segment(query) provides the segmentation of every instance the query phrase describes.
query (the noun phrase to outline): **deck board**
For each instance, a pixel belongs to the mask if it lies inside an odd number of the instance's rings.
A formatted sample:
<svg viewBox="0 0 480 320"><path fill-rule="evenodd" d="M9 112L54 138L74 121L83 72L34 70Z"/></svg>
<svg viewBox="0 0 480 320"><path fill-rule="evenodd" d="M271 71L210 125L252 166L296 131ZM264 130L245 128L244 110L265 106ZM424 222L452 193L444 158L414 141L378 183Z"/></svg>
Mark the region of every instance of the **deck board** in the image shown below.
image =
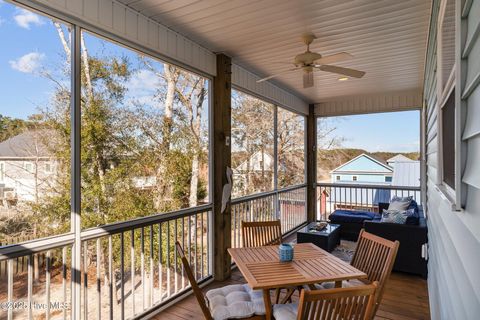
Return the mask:
<svg viewBox="0 0 480 320"><path fill-rule="evenodd" d="M385 293L375 319L380 320L417 320L430 319L427 283L425 280L417 276L394 272L386 284ZM177 320L199 320L203 319L200 307L193 296L190 296L185 299L168 308L152 319L159 320L166 319ZM233 271L231 279L223 282L216 282L211 284L204 289L205 292L214 287L231 284L244 283L243 277L238 270ZM295 295L294 300L298 300L298 295Z"/></svg>

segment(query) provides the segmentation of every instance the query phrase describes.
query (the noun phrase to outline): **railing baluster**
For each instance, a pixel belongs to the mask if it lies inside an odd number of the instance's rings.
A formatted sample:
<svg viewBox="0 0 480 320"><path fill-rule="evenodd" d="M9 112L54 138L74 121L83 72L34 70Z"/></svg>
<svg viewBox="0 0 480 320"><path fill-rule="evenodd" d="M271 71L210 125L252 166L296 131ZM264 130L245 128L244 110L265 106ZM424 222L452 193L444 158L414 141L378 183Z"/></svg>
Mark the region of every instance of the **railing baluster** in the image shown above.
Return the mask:
<svg viewBox="0 0 480 320"><path fill-rule="evenodd" d="M7 289L7 300L8 304L7 317L8 320L12 320L13 318L13 306L11 305L13 302L13 259L8 259L7 266L7 278L8 276L7 284L8 288Z"/></svg>
<svg viewBox="0 0 480 320"><path fill-rule="evenodd" d="M182 217L181 219L182 233L181 231L182 243L182 248L185 248L185 217ZM183 290L185 287L185 280L184 269L185 268L181 267L181 274L182 282L181 286Z"/></svg>
<svg viewBox="0 0 480 320"><path fill-rule="evenodd" d="M50 306L51 286L51 252L49 249L46 254L46 280L45 284L46 288L45 287L46 293L46 320L50 320Z"/></svg>
<svg viewBox="0 0 480 320"><path fill-rule="evenodd" d="M28 258L28 278L27 283L28 289L27 287L28 295L27 293L28 313L28 318L29 320L33 319L33 311L32 307L33 299L32 301L33 287L33 255L29 255ZM64 315L64 320L66 317L66 309L65 307L63 311ZM64 299L65 297L66 288L64 287ZM66 276L64 272L64 274L64 286L65 286L65 278ZM65 263L67 262L64 262L64 269L65 267Z"/></svg>
<svg viewBox="0 0 480 320"><path fill-rule="evenodd" d="M88 319L88 267L87 263L88 255L88 246L87 248L88 243L86 242L87 241L83 242L83 269L84 277L83 281L84 287L84 319ZM47 260L48 262L48 258L47 256Z"/></svg>
<svg viewBox="0 0 480 320"><path fill-rule="evenodd" d="M144 236L144 227L141 227L141 268L140 272L141 272L142 292L142 311L146 310L145 309L145 302L146 298L145 293L145 255Z"/></svg>
<svg viewBox="0 0 480 320"><path fill-rule="evenodd" d="M175 247L173 248L173 252L174 260L173 258L174 268L174 293L177 293L178 291L178 274L177 257L177 253ZM177 223L178 225L178 221L176 218L174 221L174 235L175 243L177 240L178 232Z"/></svg>
<svg viewBox="0 0 480 320"><path fill-rule="evenodd" d="M114 283L113 274L112 248L112 236L108 236L108 253L109 283L109 308L110 306L109 312L109 316L110 320L113 320L113 311L114 313L113 306L113 287Z"/></svg>
<svg viewBox="0 0 480 320"><path fill-rule="evenodd" d="M124 300L125 294L125 288L124 284L125 278L125 274L124 243L124 232L120 232L120 257L121 263L120 267L121 277L120 275L121 284L120 282L121 288L121 319L125 319L125 298Z"/></svg>
<svg viewBox="0 0 480 320"><path fill-rule="evenodd" d="M159 235L159 253L158 251L159 257L159 294L160 298L159 301L161 302L163 299L163 267L162 263L163 255L163 250L162 245L163 247L162 230L162 223L158 223Z"/></svg>
<svg viewBox="0 0 480 320"><path fill-rule="evenodd" d="M154 287L154 279L153 281L154 275L154 260L153 256L154 244L154 236L153 225L150 225L150 286L149 290L150 298L150 303L149 307L152 307L154 303L154 293L153 295Z"/></svg>
<svg viewBox="0 0 480 320"><path fill-rule="evenodd" d="M166 238L167 242L166 250L167 248L166 257L166 262L167 280L166 278L167 286L167 297L170 297L171 293L171 286L170 267L170 219L167 223L167 231L166 229L167 235L166 233L167 239Z"/></svg>
<svg viewBox="0 0 480 320"><path fill-rule="evenodd" d="M197 222L197 215L194 215L194 222L195 226L194 231L194 274L196 279L198 276L198 272L197 259L198 261L197 252L197 246L198 240L197 231L198 226Z"/></svg>
<svg viewBox="0 0 480 320"><path fill-rule="evenodd" d="M101 270L100 266L101 262L101 240L99 237L96 242L96 272L97 280L96 278L97 284L97 319L101 319Z"/></svg>
<svg viewBox="0 0 480 320"><path fill-rule="evenodd" d="M135 308L135 278L136 274L135 269L135 232L133 228L130 233L131 239L130 247L131 265L131 288L132 308L132 316L136 315Z"/></svg>
<svg viewBox="0 0 480 320"><path fill-rule="evenodd" d="M201 278L204 278L204 212L201 213ZM183 268L182 269L183 271Z"/></svg>

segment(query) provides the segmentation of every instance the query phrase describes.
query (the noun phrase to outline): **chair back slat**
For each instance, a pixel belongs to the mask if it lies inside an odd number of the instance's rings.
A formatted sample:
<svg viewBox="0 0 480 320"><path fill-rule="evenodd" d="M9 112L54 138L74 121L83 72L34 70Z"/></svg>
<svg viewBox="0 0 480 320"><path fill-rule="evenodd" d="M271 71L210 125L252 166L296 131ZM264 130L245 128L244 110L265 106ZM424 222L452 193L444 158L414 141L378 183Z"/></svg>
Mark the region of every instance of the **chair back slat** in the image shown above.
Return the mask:
<svg viewBox="0 0 480 320"><path fill-rule="evenodd" d="M375 300L375 291L379 282L374 282L373 284L349 288L339 288L320 290L316 290L310 291L302 290L300 298L297 320L330 320L337 319L364 320L371 319L373 313Z"/></svg>
<svg viewBox="0 0 480 320"><path fill-rule="evenodd" d="M183 249L180 243L177 240L176 244L177 256L181 259L184 270L188 278L194 294L201 308L203 314L206 320L213 320L211 313L206 303L205 298L199 286L193 273L187 258L186 257Z"/></svg>
<svg viewBox="0 0 480 320"><path fill-rule="evenodd" d="M242 221L242 237L243 247L258 247L268 245L272 245L281 244L282 239L281 232L281 224L279 219L274 221L250 222Z"/></svg>
<svg viewBox="0 0 480 320"><path fill-rule="evenodd" d="M361 229L357 243L357 248L351 261L351 265L367 274L368 280L370 282L378 281L378 288L376 294L376 298L375 311L376 311L383 295L385 284L391 273L399 247L399 241L391 241L367 232Z"/></svg>

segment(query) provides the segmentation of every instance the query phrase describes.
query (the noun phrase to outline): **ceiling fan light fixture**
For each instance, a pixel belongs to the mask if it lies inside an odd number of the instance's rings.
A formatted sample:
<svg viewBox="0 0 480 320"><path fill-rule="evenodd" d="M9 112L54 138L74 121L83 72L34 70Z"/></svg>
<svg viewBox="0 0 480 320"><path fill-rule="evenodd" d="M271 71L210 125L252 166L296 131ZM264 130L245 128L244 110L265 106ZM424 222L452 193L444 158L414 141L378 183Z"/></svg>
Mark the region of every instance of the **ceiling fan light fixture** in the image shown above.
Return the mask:
<svg viewBox="0 0 480 320"><path fill-rule="evenodd" d="M339 80L337 81L346 81L350 79L347 77L341 77L337 79Z"/></svg>

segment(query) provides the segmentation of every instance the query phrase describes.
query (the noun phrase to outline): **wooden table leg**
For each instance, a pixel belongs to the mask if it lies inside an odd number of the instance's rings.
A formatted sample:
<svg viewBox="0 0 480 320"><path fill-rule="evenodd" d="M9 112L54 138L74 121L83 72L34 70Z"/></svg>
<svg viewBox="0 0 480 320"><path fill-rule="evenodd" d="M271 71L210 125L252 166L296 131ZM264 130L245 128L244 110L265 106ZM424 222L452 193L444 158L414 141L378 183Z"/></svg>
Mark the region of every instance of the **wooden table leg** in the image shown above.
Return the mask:
<svg viewBox="0 0 480 320"><path fill-rule="evenodd" d="M342 281L335 281L335 288L341 288L342 286Z"/></svg>
<svg viewBox="0 0 480 320"><path fill-rule="evenodd" d="M265 305L266 315L265 319L267 320L271 320L272 318L272 307L270 295L270 290L268 289L264 289L263 292L264 303Z"/></svg>

